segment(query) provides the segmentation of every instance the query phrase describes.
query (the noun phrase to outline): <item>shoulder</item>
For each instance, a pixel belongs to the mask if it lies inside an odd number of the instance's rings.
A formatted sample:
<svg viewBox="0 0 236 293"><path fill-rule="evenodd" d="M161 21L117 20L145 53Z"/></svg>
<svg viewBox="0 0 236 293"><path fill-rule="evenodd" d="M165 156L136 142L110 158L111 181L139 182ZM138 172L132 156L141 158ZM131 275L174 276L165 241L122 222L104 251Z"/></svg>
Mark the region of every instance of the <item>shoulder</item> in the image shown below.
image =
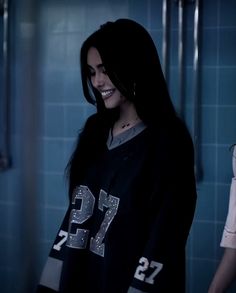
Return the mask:
<svg viewBox="0 0 236 293"><path fill-rule="evenodd" d="M109 121L106 119L105 115L100 115L102 114L95 113L88 117L84 125L84 126L79 135L79 141L83 142L83 144L87 147L85 148L90 148L92 152L94 152L98 153L103 150L106 144L107 139L110 127L109 125Z"/></svg>
<svg viewBox="0 0 236 293"><path fill-rule="evenodd" d="M99 116L96 112L95 114L93 114L87 118L81 130L80 131L79 135L81 136L85 136L92 133L94 134L96 133L96 129L100 126L99 119L100 121Z"/></svg>
<svg viewBox="0 0 236 293"><path fill-rule="evenodd" d="M94 114L93 114L87 118L87 121L86 119L84 127L86 130L86 128L95 126L99 118L98 119L98 114L96 113Z"/></svg>
<svg viewBox="0 0 236 293"><path fill-rule="evenodd" d="M159 127L155 128L150 128L149 132L156 146L159 146L163 148L168 150L174 148L172 147L179 148L188 148L192 149L193 148L193 144L192 140L191 135L184 121L177 117L171 121L173 122L167 125L163 125Z"/></svg>
<svg viewBox="0 0 236 293"><path fill-rule="evenodd" d="M183 121L177 118L173 123L156 129L150 129L150 142L151 140L150 149L150 154L152 158L152 162L157 166L161 168L163 173L169 173L171 169L185 170L192 170L194 165L194 148L191 136L189 131L187 127Z"/></svg>
<svg viewBox="0 0 236 293"><path fill-rule="evenodd" d="M88 117L86 121L83 129L85 130L89 129L90 131L91 127L93 129L99 129L101 130L109 128L111 125L111 117L113 112L110 113L110 111L105 111L101 113L95 113Z"/></svg>

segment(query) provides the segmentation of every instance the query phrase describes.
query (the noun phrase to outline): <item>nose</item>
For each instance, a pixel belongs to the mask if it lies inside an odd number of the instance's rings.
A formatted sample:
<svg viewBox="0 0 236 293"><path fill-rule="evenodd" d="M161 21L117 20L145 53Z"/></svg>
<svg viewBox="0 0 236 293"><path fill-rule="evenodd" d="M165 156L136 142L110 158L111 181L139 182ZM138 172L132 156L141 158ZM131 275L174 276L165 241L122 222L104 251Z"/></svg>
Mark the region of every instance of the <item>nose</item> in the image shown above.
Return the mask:
<svg viewBox="0 0 236 293"><path fill-rule="evenodd" d="M97 88L101 88L104 84L105 80L104 78L104 74L102 73L96 73L92 81L94 87Z"/></svg>

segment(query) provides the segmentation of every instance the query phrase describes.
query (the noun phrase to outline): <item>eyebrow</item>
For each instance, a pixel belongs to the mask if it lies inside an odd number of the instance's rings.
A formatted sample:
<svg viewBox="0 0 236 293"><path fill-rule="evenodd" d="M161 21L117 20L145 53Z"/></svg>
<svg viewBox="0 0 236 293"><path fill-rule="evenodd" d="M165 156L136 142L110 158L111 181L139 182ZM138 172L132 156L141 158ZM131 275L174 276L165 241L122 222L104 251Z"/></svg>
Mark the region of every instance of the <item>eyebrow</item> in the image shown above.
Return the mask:
<svg viewBox="0 0 236 293"><path fill-rule="evenodd" d="M99 69L104 67L104 66L102 63L95 66L97 67L95 68ZM91 65L87 64L89 68L90 69L94 69Z"/></svg>

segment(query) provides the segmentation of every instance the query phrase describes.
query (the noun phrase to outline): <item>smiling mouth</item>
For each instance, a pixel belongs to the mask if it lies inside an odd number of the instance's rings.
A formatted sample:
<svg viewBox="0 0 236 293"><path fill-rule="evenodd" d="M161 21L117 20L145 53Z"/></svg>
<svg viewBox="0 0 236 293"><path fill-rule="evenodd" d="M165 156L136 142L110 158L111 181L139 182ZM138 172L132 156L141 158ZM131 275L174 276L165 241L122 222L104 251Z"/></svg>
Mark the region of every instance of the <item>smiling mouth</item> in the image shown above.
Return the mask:
<svg viewBox="0 0 236 293"><path fill-rule="evenodd" d="M113 89L109 90L107 90L101 91L102 98L105 100L106 99L107 99L112 96L115 90Z"/></svg>

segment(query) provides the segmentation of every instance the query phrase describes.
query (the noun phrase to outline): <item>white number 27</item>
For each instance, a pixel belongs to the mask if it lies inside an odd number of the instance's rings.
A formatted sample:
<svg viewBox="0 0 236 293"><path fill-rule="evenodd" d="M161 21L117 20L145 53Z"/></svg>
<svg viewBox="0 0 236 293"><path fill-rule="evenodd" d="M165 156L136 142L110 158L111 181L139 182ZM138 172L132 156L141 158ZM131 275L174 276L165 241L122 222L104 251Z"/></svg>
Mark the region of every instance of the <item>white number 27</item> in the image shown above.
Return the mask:
<svg viewBox="0 0 236 293"><path fill-rule="evenodd" d="M144 257L141 257L139 261L139 265L136 270L135 273L134 277L139 280L150 284L154 284L154 279L161 270L163 266L163 264L155 261L151 261L150 264L148 259ZM154 269L147 277L147 273L146 271L150 268Z"/></svg>

